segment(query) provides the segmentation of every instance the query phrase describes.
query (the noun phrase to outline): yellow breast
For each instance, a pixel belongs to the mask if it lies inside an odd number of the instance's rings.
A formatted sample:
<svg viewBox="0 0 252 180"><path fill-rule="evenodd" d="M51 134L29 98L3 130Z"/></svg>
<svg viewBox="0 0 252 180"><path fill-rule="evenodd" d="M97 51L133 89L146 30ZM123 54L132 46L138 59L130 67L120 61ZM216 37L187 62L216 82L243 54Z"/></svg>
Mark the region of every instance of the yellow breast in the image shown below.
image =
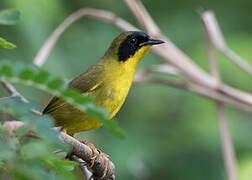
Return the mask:
<svg viewBox="0 0 252 180"><path fill-rule="evenodd" d="M93 94L96 100L96 105L102 107L103 107L108 110L109 114L109 117L112 118L119 110L123 104L127 96L133 80L136 68L134 66L130 66L124 65L123 67L118 63L114 63L116 64L110 64L108 69L105 69L105 71L102 86L96 91Z"/></svg>

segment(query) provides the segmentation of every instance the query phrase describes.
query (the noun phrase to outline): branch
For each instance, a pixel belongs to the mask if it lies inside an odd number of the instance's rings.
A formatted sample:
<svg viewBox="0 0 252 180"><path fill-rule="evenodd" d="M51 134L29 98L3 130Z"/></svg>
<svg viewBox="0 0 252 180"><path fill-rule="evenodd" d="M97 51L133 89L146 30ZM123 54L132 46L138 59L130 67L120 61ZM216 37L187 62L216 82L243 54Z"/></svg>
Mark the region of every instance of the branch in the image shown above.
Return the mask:
<svg viewBox="0 0 252 180"><path fill-rule="evenodd" d="M195 64L192 60L179 49L170 41L166 41L168 42L152 48L153 52L166 61L171 65L178 69L180 73L184 75L186 78L195 83L215 90L218 90L236 100L246 104L252 107L252 95L242 91L236 89L224 84L219 84L218 80L214 77L209 75ZM140 1L136 0L124 0L125 2L130 8L133 13L141 24L145 24L144 28L151 28L148 26L156 26L150 31L150 35L160 37L165 40L169 39L159 32L161 32L156 24L149 14ZM144 29L148 32L149 29ZM157 32L152 32L154 29Z"/></svg>
<svg viewBox="0 0 252 180"><path fill-rule="evenodd" d="M235 156L234 149L231 138L226 114L225 109L225 105L221 102L216 101L218 112L219 126L221 137L223 155L227 174L229 180L237 180L236 160ZM214 18L213 14L209 14L208 12L202 14L201 18L204 26L205 32L205 36L209 63L211 72L216 79L221 83L221 81L220 77L216 60L214 44L214 40L216 44L217 42L221 45L225 44L219 29L213 27L217 27L217 24ZM214 31L209 31L210 29Z"/></svg>
<svg viewBox="0 0 252 180"><path fill-rule="evenodd" d="M93 155L92 151L89 146L86 145L80 142L74 138L66 134L67 133L60 132L60 134L59 138L71 147L72 147L72 153L78 157L82 159L88 164L90 165L92 163L93 159L92 160ZM102 177L104 172L106 172L106 176L101 179L110 179L114 180L115 178L114 174L115 168L114 164L110 161L109 160L106 167L106 160L99 154L101 154L100 151L95 148L94 150L94 154L96 158L94 160L93 167L92 165L91 169L93 173L94 179L99 179L99 177ZM107 167L107 171L106 169Z"/></svg>
<svg viewBox="0 0 252 180"><path fill-rule="evenodd" d="M233 99L229 98L227 95L223 94L220 92L195 84L191 83L168 79L158 78L151 78L144 76L140 76L139 74L135 77L134 82L137 84L145 84L147 83L164 85L171 86L177 88L186 90L192 92L196 94L201 95L210 99L222 102L228 104L241 110L250 113L252 113L252 110L251 106L249 106Z"/></svg>
<svg viewBox="0 0 252 180"><path fill-rule="evenodd" d="M160 38L164 38L162 34L161 35L161 31L159 28L155 23L152 18L147 11L143 5L140 1L130 0L123 0L130 9L137 19L140 25L145 29L147 33L152 35L153 37ZM165 38L166 41L169 41L167 40L169 39Z"/></svg>
<svg viewBox="0 0 252 180"><path fill-rule="evenodd" d="M54 31L49 37L43 45L42 47L37 54L34 60L34 64L40 67L44 64L46 60L54 46L58 39L67 28L68 28L74 23L78 20L84 17L90 17L96 19L97 19L113 24L122 29L127 30L139 30L126 21L116 16L115 14L108 11L101 10L89 8L85 8L77 11L72 14L65 19Z"/></svg>
<svg viewBox="0 0 252 180"><path fill-rule="evenodd" d="M236 161L235 152L231 138L230 131L229 131L227 118L225 110L225 106L221 103L219 103L217 102L219 121L219 126L221 138L223 155L224 160L227 174L228 178L228 180L237 180L237 170L236 166L237 162Z"/></svg>
<svg viewBox="0 0 252 180"><path fill-rule="evenodd" d="M29 101L21 95L20 94L15 88L14 86L7 82L3 81L1 83L11 95L12 96L16 96L20 97L23 102L26 103Z"/></svg>
<svg viewBox="0 0 252 180"><path fill-rule="evenodd" d="M135 79L139 76L145 76L149 74L150 73L154 72L163 73L171 75L180 75L179 71L175 68L167 64L161 64L159 65L152 65L143 69L138 70L135 74Z"/></svg>
<svg viewBox="0 0 252 180"><path fill-rule="evenodd" d="M80 142L74 138L65 133L61 132L60 133L59 138L65 143L69 145L72 149L72 154L76 155L77 157L82 159L91 167L90 169L93 173L94 180L95 179L101 179L101 177L102 177L104 172L106 172L106 174L102 179L109 179L114 180L115 178L114 174L115 168L114 164L108 159L105 160L104 156L101 156L101 151L100 151L95 148L94 149L94 154L93 153L89 146L86 145ZM23 125L23 122L19 121L8 121L4 122L3 127L7 129L10 133L14 131ZM96 158L93 161L93 154ZM91 164L93 164L92 168ZM109 160L108 162L106 161Z"/></svg>
<svg viewBox="0 0 252 180"><path fill-rule="evenodd" d="M217 21L213 12L211 11L207 11L202 14L202 19L205 25L205 27L210 39L215 47L216 48L225 55L231 60L239 67L249 74L252 75L252 67L243 59L231 50L227 45L224 39L221 31Z"/></svg>

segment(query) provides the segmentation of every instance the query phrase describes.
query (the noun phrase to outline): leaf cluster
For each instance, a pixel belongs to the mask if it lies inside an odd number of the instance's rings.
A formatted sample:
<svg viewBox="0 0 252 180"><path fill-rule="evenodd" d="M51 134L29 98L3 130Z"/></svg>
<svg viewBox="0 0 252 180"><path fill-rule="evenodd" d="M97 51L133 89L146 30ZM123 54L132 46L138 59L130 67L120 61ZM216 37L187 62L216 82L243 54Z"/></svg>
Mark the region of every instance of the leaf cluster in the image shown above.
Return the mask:
<svg viewBox="0 0 252 180"><path fill-rule="evenodd" d="M71 161L65 160L53 152L58 151L62 151L69 152L67 145L60 141L58 137L59 132L53 129L53 120L49 117L35 114L30 110L38 106L33 103L26 103L22 102L21 97L12 97L2 98L0 102L0 112L10 114L14 118L23 122L24 125L11 134L7 129L0 125L0 175L1 179L67 179L75 179L73 170L76 163Z"/></svg>

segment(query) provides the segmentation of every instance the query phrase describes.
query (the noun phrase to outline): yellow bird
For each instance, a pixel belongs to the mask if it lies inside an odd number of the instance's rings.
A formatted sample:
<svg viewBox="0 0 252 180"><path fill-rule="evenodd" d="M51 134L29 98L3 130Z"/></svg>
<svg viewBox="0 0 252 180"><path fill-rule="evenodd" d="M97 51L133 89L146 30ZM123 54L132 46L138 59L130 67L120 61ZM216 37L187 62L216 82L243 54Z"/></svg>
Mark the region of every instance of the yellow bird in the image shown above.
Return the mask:
<svg viewBox="0 0 252 180"><path fill-rule="evenodd" d="M143 32L133 31L124 32L117 36L113 41L103 57L94 65L89 68L88 70L72 80L69 84L69 88L75 89L84 95L94 97L96 106L105 108L109 113L109 118L114 117L123 104L131 86L138 63L147 53L152 45L164 43L162 40L152 38L147 34ZM55 125L63 127L63 131L73 136L77 132L85 131L97 128L102 125L99 121L74 107L60 98L54 96L42 113L51 115L55 120Z"/></svg>

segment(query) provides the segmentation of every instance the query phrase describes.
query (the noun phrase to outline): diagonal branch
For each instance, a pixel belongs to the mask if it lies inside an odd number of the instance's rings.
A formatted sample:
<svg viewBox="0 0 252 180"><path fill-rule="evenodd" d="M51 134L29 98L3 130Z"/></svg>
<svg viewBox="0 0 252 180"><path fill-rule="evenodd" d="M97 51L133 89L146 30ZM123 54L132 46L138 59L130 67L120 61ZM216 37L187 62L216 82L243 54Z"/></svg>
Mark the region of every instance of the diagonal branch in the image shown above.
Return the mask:
<svg viewBox="0 0 252 180"><path fill-rule="evenodd" d="M9 83L5 81L2 81L1 83L11 95L12 96L16 96L20 97L23 102L27 103L29 101L21 95L15 88L14 86Z"/></svg>
<svg viewBox="0 0 252 180"><path fill-rule="evenodd" d="M228 104L241 110L250 113L252 113L252 111L251 106L249 106L233 99L230 99L229 97L222 93L205 87L204 86L200 86L196 84L174 80L161 78L152 78L144 76L141 76L139 73L134 80L135 83L138 84L148 84L146 83L155 84L169 86L171 86L176 88L183 89L196 94L206 97L210 99L218 101L224 103Z"/></svg>
<svg viewBox="0 0 252 180"><path fill-rule="evenodd" d="M205 27L210 39L215 47L216 48L225 55L231 60L239 67L249 74L252 75L252 67L243 59L231 50L227 45L224 39L220 28L213 12L211 11L207 11L202 14L202 19L206 25Z"/></svg>
<svg viewBox="0 0 252 180"><path fill-rule="evenodd" d="M155 23L152 18L143 5L140 1L130 0L124 0L126 4L131 10L133 14L134 14L137 19L139 23L143 28L144 29L150 34L154 37L159 38L164 38L162 34L160 29L159 28ZM169 40L165 38L164 40L168 41L166 40Z"/></svg>
<svg viewBox="0 0 252 180"><path fill-rule="evenodd" d="M214 78L210 76L201 69L185 54L179 49L161 33L161 31L149 14L141 2L142 1L134 0L124 0L125 2L129 7L132 12L136 17L138 21L143 27L145 31L146 31L152 36L163 39L167 42L157 47L153 47L152 49L154 53L173 66L179 70L185 77L193 82L215 89L217 87L217 83L215 79Z"/></svg>
<svg viewBox="0 0 252 180"><path fill-rule="evenodd" d="M68 28L74 23L80 19L84 17L90 17L95 19L99 19L105 21L105 22L114 24L120 28L123 29L131 30L138 30L135 27L126 21L116 16L115 14L108 11L101 10L89 8L85 8L77 11L72 14L63 21L54 31L49 37L43 45L42 47L37 54L34 60L34 64L40 67L44 64L51 51L55 45L58 39L67 28Z"/></svg>

